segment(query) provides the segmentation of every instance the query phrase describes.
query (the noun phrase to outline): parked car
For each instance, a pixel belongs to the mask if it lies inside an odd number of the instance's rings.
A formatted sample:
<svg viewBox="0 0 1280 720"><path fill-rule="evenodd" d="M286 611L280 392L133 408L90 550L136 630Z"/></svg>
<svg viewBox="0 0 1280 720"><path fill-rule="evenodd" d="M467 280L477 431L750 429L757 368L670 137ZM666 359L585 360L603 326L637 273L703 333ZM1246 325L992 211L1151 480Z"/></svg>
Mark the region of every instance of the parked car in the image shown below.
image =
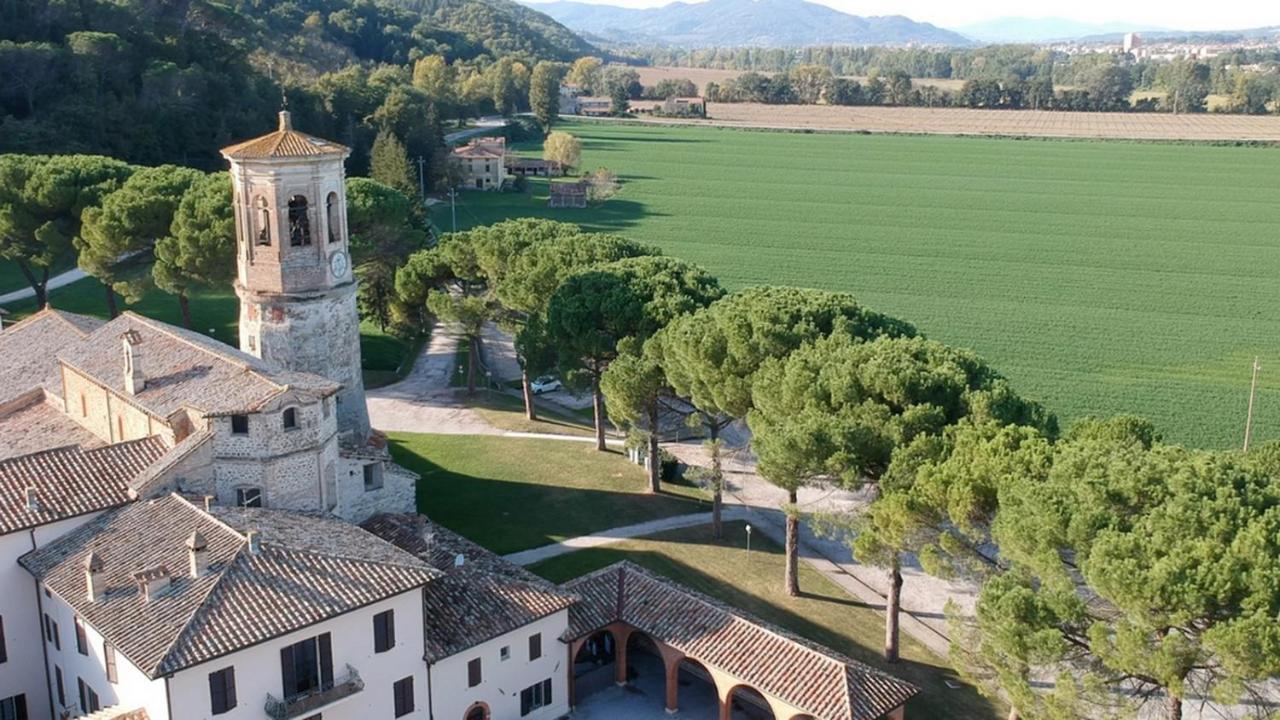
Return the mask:
<svg viewBox="0 0 1280 720"><path fill-rule="evenodd" d="M531 389L534 394L542 394L558 390L562 388L562 384L559 378L549 375L537 378L531 384Z"/></svg>

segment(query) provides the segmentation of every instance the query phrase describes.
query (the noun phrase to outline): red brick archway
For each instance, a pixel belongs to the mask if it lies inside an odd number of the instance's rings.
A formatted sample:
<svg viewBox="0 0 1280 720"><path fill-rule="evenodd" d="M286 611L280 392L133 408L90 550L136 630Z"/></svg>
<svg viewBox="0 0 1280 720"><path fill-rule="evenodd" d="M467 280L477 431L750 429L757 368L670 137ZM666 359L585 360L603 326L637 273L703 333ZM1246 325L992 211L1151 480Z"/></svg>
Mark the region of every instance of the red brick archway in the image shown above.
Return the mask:
<svg viewBox="0 0 1280 720"><path fill-rule="evenodd" d="M476 702L469 707L463 717L463 720L490 720L491 716L489 706L483 702Z"/></svg>
<svg viewBox="0 0 1280 720"><path fill-rule="evenodd" d="M721 707L720 720L737 720L741 718L752 720L777 720L776 716L768 699L763 693L746 684L739 684L729 690Z"/></svg>

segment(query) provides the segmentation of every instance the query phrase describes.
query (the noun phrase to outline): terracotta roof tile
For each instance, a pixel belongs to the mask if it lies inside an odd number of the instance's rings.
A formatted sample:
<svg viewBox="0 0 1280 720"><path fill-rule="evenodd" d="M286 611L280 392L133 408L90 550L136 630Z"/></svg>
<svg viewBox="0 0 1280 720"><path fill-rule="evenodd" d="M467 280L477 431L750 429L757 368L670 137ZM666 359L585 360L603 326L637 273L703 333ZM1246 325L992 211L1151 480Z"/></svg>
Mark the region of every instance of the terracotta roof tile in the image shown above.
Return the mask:
<svg viewBox="0 0 1280 720"><path fill-rule="evenodd" d="M709 666L715 667L822 720L873 720L901 705L918 692L916 687L767 623L625 561L566 583L564 587L580 596L583 602L571 609L570 636L583 637L615 621L624 622Z"/></svg>
<svg viewBox="0 0 1280 720"><path fill-rule="evenodd" d="M129 503L128 483L164 454L167 448L161 439L153 437L89 450L76 446L63 447L0 461L0 535ZM38 510L27 510L27 488L33 488Z"/></svg>
<svg viewBox="0 0 1280 720"><path fill-rule="evenodd" d="M29 392L27 397L13 400L5 409L0 410L0 460L56 448L77 445L88 450L105 445L100 439L63 412L61 401L51 396L40 387Z"/></svg>
<svg viewBox="0 0 1280 720"><path fill-rule="evenodd" d="M4 404L40 386L53 395L61 396L62 386L57 355L83 342L89 333L102 325L102 321L89 317L47 308L0 330L0 404Z"/></svg>
<svg viewBox="0 0 1280 720"><path fill-rule="evenodd" d="M307 157L339 156L344 157L350 153L350 149L342 145L293 130L288 113L282 111L279 130L268 134L223 148L220 153L226 158L238 160Z"/></svg>
<svg viewBox="0 0 1280 720"><path fill-rule="evenodd" d="M418 588L440 575L419 560L355 526L338 519L311 514L260 509L213 507L208 513L176 494L115 509L43 548L21 557L19 562L75 609L81 617L152 679L322 621L380 600ZM162 566L175 570L168 590L148 602L132 578L136 572ZM91 551L102 559L106 597L96 602L87 599L82 563ZM205 537L209 561L209 572L198 579L189 575L187 541L194 531ZM245 532L251 529L261 532L261 550L255 554L249 550Z"/></svg>

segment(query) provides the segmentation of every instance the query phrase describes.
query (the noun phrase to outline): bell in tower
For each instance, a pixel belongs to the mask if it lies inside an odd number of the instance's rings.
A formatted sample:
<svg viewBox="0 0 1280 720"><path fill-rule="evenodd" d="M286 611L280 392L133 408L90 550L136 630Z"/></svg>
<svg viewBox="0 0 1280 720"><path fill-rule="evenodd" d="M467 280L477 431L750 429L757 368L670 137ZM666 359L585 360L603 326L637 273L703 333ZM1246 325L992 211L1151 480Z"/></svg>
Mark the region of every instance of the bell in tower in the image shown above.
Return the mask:
<svg viewBox="0 0 1280 720"><path fill-rule="evenodd" d="M355 279L352 272L347 231L344 162L351 152L346 147L293 130L289 111L280 112L278 131L222 149L222 155L230 162L237 235L237 278L235 289L240 300L239 341L241 350L288 369L322 375L344 385L337 399L338 429L362 441L370 432L361 372L361 355Z"/></svg>

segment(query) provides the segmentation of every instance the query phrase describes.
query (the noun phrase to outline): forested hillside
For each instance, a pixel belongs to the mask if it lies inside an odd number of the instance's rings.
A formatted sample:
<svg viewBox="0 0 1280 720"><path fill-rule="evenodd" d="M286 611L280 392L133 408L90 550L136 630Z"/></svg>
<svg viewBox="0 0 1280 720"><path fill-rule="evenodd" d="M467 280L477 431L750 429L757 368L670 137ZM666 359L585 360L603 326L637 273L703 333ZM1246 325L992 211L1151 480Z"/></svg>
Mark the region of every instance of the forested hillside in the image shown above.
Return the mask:
<svg viewBox="0 0 1280 720"><path fill-rule="evenodd" d="M313 123L307 129L366 146L377 128L396 124L394 115L433 109L441 117L474 103L479 110L504 104L503 88L493 88L514 74L516 86L536 59L570 59L590 49L583 40L545 16L505 0L79 0L24 0L0 3L0 152L83 152L104 154L143 164L170 162L208 167L218 165L217 148L270 127L286 93L291 110ZM407 93L414 61L438 55L450 63L448 76L457 86L447 99ZM396 93L396 107L386 109L379 124L368 121Z"/></svg>

